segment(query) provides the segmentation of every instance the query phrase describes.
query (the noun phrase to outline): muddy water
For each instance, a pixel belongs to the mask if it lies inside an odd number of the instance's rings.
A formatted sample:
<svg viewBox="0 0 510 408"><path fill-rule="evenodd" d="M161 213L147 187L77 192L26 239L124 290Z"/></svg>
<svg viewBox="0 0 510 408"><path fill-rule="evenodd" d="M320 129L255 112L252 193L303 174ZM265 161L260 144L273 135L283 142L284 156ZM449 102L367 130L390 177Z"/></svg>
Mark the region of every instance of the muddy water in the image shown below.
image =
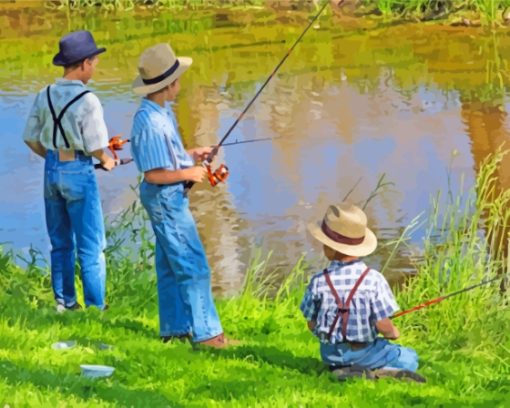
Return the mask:
<svg viewBox="0 0 510 408"><path fill-rule="evenodd" d="M351 22L327 15L306 36L231 136L232 141L266 137L279 137L274 141L225 147L216 163L225 162L232 172L226 186L194 188L190 201L213 269L215 292L225 294L237 293L248 262L258 247L265 253L272 252L270 265L279 267L283 276L303 253L313 266L321 267L320 248L305 231L307 223L320 220L328 204L340 201L356 185L349 198L363 206L383 174L388 184L366 206L371 226L380 238L381 248L371 259L376 266L382 266L391 250L390 245L416 215L430 211L430 197L443 190L442 203L446 204L449 190L455 193L471 186L481 161L503 143L510 142L507 113L508 69L504 56L509 55L510 39L506 30L494 33L471 29L409 24L365 30L353 27ZM31 245L48 255L42 196L42 161L30 154L20 138L35 92L62 74L51 63L60 36L69 30L84 28L93 31L99 44L107 47L94 82L89 85L102 100L110 133L129 135L132 117L140 100L129 89L136 74L137 58L145 47L168 40L179 55L193 56L194 64L182 79L182 92L174 107L187 146L208 145L220 139L306 24L307 13L257 9L229 11L186 11L153 13L92 15L39 9L0 9L0 148L3 154L0 163L0 241L25 253ZM118 168L112 174L98 174L105 213L112 218L137 198L132 188L139 177L134 165ZM407 246L401 249L385 272L392 280L414 270L414 263L420 257L425 226L415 229ZM510 160L505 161L498 176L503 188L510 188Z"/></svg>

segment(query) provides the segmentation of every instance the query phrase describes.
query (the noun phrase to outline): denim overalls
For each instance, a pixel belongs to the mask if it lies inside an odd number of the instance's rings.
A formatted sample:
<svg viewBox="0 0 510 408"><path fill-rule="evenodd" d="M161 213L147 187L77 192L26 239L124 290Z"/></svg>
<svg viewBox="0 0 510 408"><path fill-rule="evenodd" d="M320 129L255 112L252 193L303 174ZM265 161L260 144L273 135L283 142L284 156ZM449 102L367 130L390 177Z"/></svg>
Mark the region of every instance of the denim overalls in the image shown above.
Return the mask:
<svg viewBox="0 0 510 408"><path fill-rule="evenodd" d="M156 185L142 181L140 188L141 202L148 213L156 238L156 265L161 336L177 336L191 333L194 342L200 342L216 336L223 332L213 299L211 288L211 275L204 248L200 239L194 219L190 211L188 198L184 193L184 182L168 185ZM156 168L179 169L192 166L193 162L182 145L173 113L144 98L135 117L131 137L132 154L141 173Z"/></svg>
<svg viewBox="0 0 510 408"><path fill-rule="evenodd" d="M75 276L75 244L81 271L85 304L103 309L105 305L105 284L106 272L104 250L106 244L102 210L97 182L91 157L80 151L75 151L75 161L60 161L56 142L60 136L68 148L70 147L66 134L61 125L60 120L68 107L89 91L86 91L74 98L59 112L55 112L50 97L50 86L47 91L48 104L54 121L53 144L56 150L47 150L44 173L44 197L47 228L51 244L51 276L53 292L57 303L69 308L76 305Z"/></svg>

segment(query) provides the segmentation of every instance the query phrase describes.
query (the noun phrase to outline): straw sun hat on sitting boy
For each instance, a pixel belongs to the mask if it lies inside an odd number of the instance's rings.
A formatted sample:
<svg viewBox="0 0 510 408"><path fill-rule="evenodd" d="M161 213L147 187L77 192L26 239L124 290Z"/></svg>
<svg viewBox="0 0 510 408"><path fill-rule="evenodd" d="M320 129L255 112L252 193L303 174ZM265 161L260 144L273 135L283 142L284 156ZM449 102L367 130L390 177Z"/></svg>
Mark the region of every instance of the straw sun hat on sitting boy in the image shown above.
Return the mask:
<svg viewBox="0 0 510 408"><path fill-rule="evenodd" d="M377 239L375 235L371 230L367 228L367 218L365 214L361 209L354 205L349 203L343 203L338 205L331 205L327 210L322 222L315 224L309 224L308 228L313 237L330 248L345 255L358 257L368 255L375 251L377 244Z"/></svg>
<svg viewBox="0 0 510 408"><path fill-rule="evenodd" d="M158 91L166 87L182 75L189 67L192 63L192 58L186 57L177 57L171 48L167 43L160 43L145 50L140 57L138 67L139 75L135 80L132 86L135 93L139 95L147 95Z"/></svg>

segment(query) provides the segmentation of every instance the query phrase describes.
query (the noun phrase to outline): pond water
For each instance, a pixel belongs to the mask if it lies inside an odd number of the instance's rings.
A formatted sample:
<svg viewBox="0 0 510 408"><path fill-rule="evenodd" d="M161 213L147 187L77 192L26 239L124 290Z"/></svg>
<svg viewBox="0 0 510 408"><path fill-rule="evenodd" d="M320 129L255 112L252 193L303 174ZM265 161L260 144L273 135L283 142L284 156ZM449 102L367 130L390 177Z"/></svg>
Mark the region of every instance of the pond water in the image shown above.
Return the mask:
<svg viewBox="0 0 510 408"><path fill-rule="evenodd" d="M442 191L441 205L447 203L449 189L454 195L471 187L482 159L510 140L508 116L508 67L504 56L510 55L509 31L488 32L480 28L457 28L419 24L387 25L365 30L337 16L325 15L314 29L310 30L231 135L230 141L272 137L276 140L225 147L214 164L225 162L232 172L226 184L213 188L203 185L192 190L189 198L213 269L214 292L229 295L239 290L247 265L258 247L265 254L271 251L270 267L278 266L285 275L303 254L314 267L322 266L321 247L313 241L306 229L307 223L320 220L329 203L338 203L354 187L349 199L363 205L383 175L388 184L367 205L368 222L381 240L381 248L371 259L375 267L381 266L391 250L386 244L399 237L415 215L431 211L431 197ZM33 246L48 256L49 245L45 230L42 191L43 161L31 154L20 138L35 92L62 74L50 61L57 50L59 37L70 30L91 29L99 45L108 47L91 87L103 103L109 132L127 137L140 99L131 92L131 83L137 73L137 61L142 49L159 42L169 42L178 55L191 56L195 62L182 79L182 91L174 107L186 146L213 144L220 139L307 24L308 12L264 9L190 10L110 14L71 13L60 10L0 8L0 190L0 241L22 252ZM98 175L105 214L113 218L136 199L137 170L133 163ZM420 257L425 225L414 230L408 246L401 249L385 272L392 280L415 270L414 263ZM498 175L502 186L510 188L510 161L505 160ZM119 153L129 157L129 149Z"/></svg>

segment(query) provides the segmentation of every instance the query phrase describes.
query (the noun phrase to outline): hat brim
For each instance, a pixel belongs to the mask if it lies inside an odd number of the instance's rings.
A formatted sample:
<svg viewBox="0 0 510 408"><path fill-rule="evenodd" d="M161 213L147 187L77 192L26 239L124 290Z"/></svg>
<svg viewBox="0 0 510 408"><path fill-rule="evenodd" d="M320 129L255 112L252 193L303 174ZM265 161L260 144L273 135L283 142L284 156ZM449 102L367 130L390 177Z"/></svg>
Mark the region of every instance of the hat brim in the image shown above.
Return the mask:
<svg viewBox="0 0 510 408"><path fill-rule="evenodd" d="M173 82L183 74L191 65L193 61L191 57L178 57L179 67L171 75L159 82L154 84L146 85L140 75L136 78L132 85L132 88L135 93L142 96L159 91Z"/></svg>
<svg viewBox="0 0 510 408"><path fill-rule="evenodd" d="M56 54L53 59L53 65L60 66L67 66L75 64L88 58L90 58L106 51L106 48L99 48L97 49L91 53L77 59L69 61L66 61L61 54L61 53Z"/></svg>
<svg viewBox="0 0 510 408"><path fill-rule="evenodd" d="M323 232L321 227L322 223L312 223L307 226L309 231L313 237L325 245L345 255L354 256L366 256L374 252L377 247L377 239L374 233L368 228L365 229L365 236L363 242L357 245L342 244L332 240Z"/></svg>

